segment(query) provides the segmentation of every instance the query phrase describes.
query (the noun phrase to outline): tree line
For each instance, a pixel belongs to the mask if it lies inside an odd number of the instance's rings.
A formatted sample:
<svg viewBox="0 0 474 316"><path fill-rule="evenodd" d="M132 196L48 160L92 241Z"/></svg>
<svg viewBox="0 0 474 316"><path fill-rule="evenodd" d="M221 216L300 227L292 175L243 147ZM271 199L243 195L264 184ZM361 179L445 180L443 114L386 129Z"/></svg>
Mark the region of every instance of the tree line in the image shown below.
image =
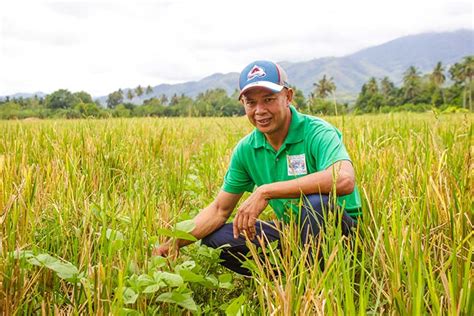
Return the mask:
<svg viewBox="0 0 474 316"><path fill-rule="evenodd" d="M410 66L404 73L401 87L396 87L392 81L387 77L382 78L378 80L372 76L363 86L355 104L355 109L361 112L388 112L396 110L419 111L425 111L428 109L435 108L443 110L454 110L457 108L467 109L473 112L473 96L474 56L467 56L461 61L449 67L448 71L451 84L446 86L447 79L448 79L445 66L439 61L430 73L422 74L416 67Z"/></svg>
<svg viewBox="0 0 474 316"><path fill-rule="evenodd" d="M138 105L132 102L134 92L138 97L148 92L133 91L129 90L125 93L120 89L109 94L104 105L98 100L94 100L89 93L82 91L73 93L66 89L60 89L43 98L36 95L30 98L7 98L0 102L0 119L21 119L34 117L39 118L99 118L122 117L147 117L151 116L162 117L194 116L199 117L240 116L244 114L244 110L238 100L236 95L228 96L226 91L222 89L214 89L203 92L193 99L183 94L179 95L174 95L170 98L163 94L159 98L153 97L144 100L143 105Z"/></svg>
<svg viewBox="0 0 474 316"><path fill-rule="evenodd" d="M421 112L435 108L447 112L473 110L473 94L474 56L467 56L447 69L440 61L430 73L423 74L414 66L410 66L404 73L403 80L399 88L388 77L380 78L371 77L363 86L353 106L346 103L337 102L335 94L337 87L333 79L325 75L313 84L313 90L306 98L302 91L295 86L294 105L304 112L328 115L336 115L349 112L358 113L374 113L400 111L410 111ZM0 119L19 119L31 117L46 118L74 118L95 117L99 118L116 117L143 117L147 116L168 117L184 116L189 117L200 117L239 116L245 113L239 102L237 89L230 97L224 89L207 90L193 99L183 94L179 95L146 98L142 105L138 105L133 102L135 98L153 94L151 86L144 88L140 86L124 91L120 89L109 94L104 105L87 93L83 91L73 93L66 89L60 89L43 98L36 96L29 98L6 98L0 101Z"/></svg>

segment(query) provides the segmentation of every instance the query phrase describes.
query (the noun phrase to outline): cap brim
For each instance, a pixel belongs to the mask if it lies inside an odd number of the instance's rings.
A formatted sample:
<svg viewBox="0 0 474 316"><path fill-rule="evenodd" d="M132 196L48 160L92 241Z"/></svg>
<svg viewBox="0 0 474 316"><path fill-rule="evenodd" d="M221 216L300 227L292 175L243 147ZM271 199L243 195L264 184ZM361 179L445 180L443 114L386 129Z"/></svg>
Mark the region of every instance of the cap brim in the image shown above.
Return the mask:
<svg viewBox="0 0 474 316"><path fill-rule="evenodd" d="M241 90L239 96L239 100L243 93L244 93L250 89L257 87L260 87L265 88L272 91L273 92L277 93L281 91L285 87L268 81L257 81L251 83L247 85Z"/></svg>

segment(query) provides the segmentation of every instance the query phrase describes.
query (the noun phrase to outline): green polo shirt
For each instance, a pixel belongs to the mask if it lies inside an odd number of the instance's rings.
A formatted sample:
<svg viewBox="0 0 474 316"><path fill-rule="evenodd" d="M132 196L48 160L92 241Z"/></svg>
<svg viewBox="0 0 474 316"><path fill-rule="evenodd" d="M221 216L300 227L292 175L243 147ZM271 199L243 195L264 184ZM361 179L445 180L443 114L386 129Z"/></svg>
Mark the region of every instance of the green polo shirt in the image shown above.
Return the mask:
<svg viewBox="0 0 474 316"><path fill-rule="evenodd" d="M263 133L256 129L239 142L233 152L230 164L224 179L223 190L228 193L239 194L246 191L252 192L255 186L281 181L291 180L312 173L324 170L338 161L350 159L342 140L342 136L339 130L324 120L297 112L295 108L291 105L292 118L288 134L281 148L277 151L268 143ZM359 192L357 186L351 194L337 197L338 203L351 217L355 218L360 215L360 209L361 205ZM273 199L268 202L279 219L286 219L288 210L292 210L297 215L299 199Z"/></svg>

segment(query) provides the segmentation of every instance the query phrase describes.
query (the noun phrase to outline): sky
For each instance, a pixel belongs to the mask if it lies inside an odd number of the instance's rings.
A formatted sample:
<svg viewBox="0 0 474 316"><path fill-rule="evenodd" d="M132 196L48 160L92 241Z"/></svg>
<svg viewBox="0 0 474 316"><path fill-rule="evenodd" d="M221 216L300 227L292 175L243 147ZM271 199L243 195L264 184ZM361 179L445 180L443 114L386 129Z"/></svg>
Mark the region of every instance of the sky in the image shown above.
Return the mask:
<svg viewBox="0 0 474 316"><path fill-rule="evenodd" d="M330 56L343 56L369 46L380 44L402 36L426 32L438 32L473 28L473 2L469 0L344 0L319 1L241 0L237 1L213 0L94 0L82 1L2 0L0 4L0 96L23 92L38 92L50 93L60 89L88 92L94 96L102 96L118 89L198 80L214 73L238 72L253 60L263 59L295 62Z"/></svg>

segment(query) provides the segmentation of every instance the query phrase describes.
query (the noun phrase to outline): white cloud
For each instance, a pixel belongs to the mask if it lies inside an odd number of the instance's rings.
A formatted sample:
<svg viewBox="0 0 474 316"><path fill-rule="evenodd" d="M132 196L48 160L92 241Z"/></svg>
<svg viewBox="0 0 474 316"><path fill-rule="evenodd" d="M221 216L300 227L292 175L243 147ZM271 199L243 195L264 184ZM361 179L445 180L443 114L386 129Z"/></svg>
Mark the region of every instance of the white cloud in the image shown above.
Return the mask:
<svg viewBox="0 0 474 316"><path fill-rule="evenodd" d="M461 28L472 28L472 3L468 1L430 0L414 1L410 0L386 1L372 0L350 1L336 0L324 2L296 0L291 2L278 0L268 1L239 0L234 2L213 0L149 1L63 1L17 0L0 3L0 95L24 91L28 92L41 90L48 93L63 87L74 91L85 90L95 95L105 94L120 88L195 80L216 72L238 71L250 61L263 58L277 60L298 61L333 55L344 55L368 46L378 44L400 36L428 31L443 31Z"/></svg>

